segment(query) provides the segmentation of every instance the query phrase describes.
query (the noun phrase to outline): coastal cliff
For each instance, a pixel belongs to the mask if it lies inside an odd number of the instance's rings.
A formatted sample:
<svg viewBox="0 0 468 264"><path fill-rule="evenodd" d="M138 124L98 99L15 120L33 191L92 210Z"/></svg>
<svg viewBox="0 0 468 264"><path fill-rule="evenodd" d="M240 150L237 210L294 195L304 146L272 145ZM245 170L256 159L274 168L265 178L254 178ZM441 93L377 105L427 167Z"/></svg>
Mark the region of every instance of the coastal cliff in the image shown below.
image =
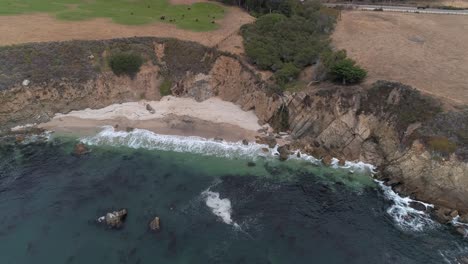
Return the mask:
<svg viewBox="0 0 468 264"><path fill-rule="evenodd" d="M359 160L376 165L379 169L378 177L385 180L398 191L417 199L435 204L437 209L435 213L442 223L457 215L468 215L468 163L466 111L444 112L437 101L421 94L410 87L397 83L380 81L369 87L323 84L311 87L301 92L279 94L269 88L248 65L235 56L189 42L151 38L133 38L119 40L32 44L0 48L0 58L5 62L0 70L0 123L3 131L17 125L46 122L55 114L87 108L100 108L111 104L141 100L159 100L164 94L163 86L169 86L172 95L195 98L199 102L215 96L241 106L245 110L254 110L261 123L269 123L278 131L288 131L291 136L291 143L293 147L323 160L327 165L333 156L342 160ZM144 56L146 62L136 76L116 76L105 66L108 55L115 50L136 50Z"/></svg>

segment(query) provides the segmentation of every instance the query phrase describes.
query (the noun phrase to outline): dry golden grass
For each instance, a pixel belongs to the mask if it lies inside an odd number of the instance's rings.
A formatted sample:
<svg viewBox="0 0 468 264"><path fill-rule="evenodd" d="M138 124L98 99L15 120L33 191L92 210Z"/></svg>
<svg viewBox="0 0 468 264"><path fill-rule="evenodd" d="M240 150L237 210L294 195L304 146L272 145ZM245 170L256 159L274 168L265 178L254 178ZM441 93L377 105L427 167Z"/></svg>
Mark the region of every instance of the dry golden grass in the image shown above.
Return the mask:
<svg viewBox="0 0 468 264"><path fill-rule="evenodd" d="M436 96L448 99L457 104L468 104L468 16L394 13L363 11L348 11L342 13L342 19L338 22L337 27L333 35L333 44L338 48L347 50L349 56L356 60L366 68L369 73L367 83L380 79L399 81Z"/></svg>

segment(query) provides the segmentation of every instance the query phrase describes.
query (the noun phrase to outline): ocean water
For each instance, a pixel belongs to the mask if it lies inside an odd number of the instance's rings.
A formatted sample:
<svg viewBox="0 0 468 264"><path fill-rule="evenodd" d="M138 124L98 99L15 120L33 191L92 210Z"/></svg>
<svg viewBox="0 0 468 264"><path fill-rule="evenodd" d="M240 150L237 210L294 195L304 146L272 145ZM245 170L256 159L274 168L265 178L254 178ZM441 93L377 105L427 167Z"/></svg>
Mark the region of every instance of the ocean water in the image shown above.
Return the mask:
<svg viewBox="0 0 468 264"><path fill-rule="evenodd" d="M372 179L369 167L359 164L348 163L346 168L326 168L310 157L293 157L284 163L274 159L274 150L265 151L258 145L243 146L239 143L224 143L195 138L163 136L146 131L117 132L108 127L98 135L79 139L55 135L46 141L31 140L21 144L3 140L0 146L0 264L47 263L194 263L457 263L455 258L468 253L468 243L448 227L437 224L426 215L408 207L409 199L402 198ZM112 210L126 207L129 213L123 228L115 231L95 222L97 218ZM81 156L72 155L74 145L80 140L88 144L91 152ZM161 218L161 231L156 233L148 231L148 223L156 216Z"/></svg>

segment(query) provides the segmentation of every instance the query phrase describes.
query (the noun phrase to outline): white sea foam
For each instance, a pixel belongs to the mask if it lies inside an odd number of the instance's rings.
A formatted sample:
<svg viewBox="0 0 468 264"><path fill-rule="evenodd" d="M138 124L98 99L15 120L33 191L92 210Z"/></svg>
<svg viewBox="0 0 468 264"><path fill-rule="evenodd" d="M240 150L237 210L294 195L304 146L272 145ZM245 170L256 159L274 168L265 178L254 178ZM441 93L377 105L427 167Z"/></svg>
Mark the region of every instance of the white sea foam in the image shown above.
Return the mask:
<svg viewBox="0 0 468 264"><path fill-rule="evenodd" d="M14 132L22 130L26 128L30 128L35 126L38 124L34 123L32 124L28 124L16 126L10 129L10 130Z"/></svg>
<svg viewBox="0 0 468 264"><path fill-rule="evenodd" d="M232 213L232 209L231 202L229 199L225 198L221 199L219 193L210 191L208 188L207 190L206 190L202 192L202 196L205 198L206 204L212 211L213 213L214 214L222 219L224 223L231 225L238 226L232 219L231 215Z"/></svg>
<svg viewBox="0 0 468 264"><path fill-rule="evenodd" d="M432 208L434 205L411 199L412 198L407 197L402 197L392 190L391 186L386 186L383 181L375 180L384 192L386 199L391 200L394 204L387 209L387 213L393 218L395 222L401 229L409 231L422 231L428 229L434 228L438 225L435 221L431 219L429 215L425 212L414 209L410 205L411 202L415 202L420 203L427 208Z"/></svg>
<svg viewBox="0 0 468 264"><path fill-rule="evenodd" d="M229 142L219 141L192 136L188 137L171 135L165 135L157 134L147 130L141 129L135 129L131 132L119 131L115 131L112 126L107 126L95 136L81 138L81 141L86 144L93 145L127 146L136 149L141 148L180 152L189 152L204 155L227 157L245 157L268 156L272 156L272 150L266 153L263 150L267 145L255 144L244 145L240 142Z"/></svg>

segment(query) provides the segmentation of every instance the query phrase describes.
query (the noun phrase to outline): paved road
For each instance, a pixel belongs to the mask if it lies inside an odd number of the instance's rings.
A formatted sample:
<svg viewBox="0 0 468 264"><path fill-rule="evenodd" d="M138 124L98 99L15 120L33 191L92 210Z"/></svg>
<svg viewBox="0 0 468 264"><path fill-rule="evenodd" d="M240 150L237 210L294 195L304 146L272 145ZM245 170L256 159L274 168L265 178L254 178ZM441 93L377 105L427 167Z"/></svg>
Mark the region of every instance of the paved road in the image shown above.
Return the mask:
<svg viewBox="0 0 468 264"><path fill-rule="evenodd" d="M358 10L374 11L376 9L381 9L386 12L397 12L420 13L439 14L456 15L468 15L468 10L448 10L431 8L421 9L416 8L418 7L397 6L375 5L370 5L348 4L323 4L329 7L335 7L352 8Z"/></svg>

